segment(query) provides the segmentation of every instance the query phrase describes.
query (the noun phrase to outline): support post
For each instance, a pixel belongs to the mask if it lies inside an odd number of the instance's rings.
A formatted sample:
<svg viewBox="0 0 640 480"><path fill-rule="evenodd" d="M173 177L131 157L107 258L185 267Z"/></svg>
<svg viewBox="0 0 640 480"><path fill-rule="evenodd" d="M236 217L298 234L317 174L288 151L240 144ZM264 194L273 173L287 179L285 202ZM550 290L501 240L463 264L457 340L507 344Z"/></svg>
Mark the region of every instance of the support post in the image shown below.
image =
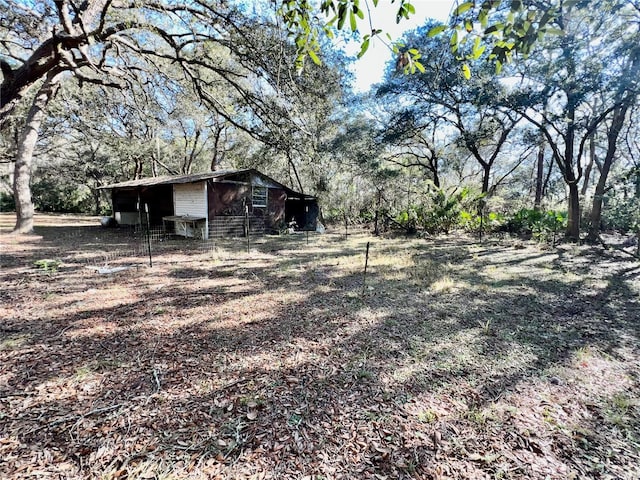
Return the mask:
<svg viewBox="0 0 640 480"><path fill-rule="evenodd" d="M247 252L249 255L250 251L250 233L249 214L249 210L248 205L245 205L245 226L246 230L247 246Z"/></svg>
<svg viewBox="0 0 640 480"><path fill-rule="evenodd" d="M306 242L308 246L309 244L309 230L306 228L308 223L309 223L308 216L309 209L308 205L306 206L305 207L305 222L306 238Z"/></svg>

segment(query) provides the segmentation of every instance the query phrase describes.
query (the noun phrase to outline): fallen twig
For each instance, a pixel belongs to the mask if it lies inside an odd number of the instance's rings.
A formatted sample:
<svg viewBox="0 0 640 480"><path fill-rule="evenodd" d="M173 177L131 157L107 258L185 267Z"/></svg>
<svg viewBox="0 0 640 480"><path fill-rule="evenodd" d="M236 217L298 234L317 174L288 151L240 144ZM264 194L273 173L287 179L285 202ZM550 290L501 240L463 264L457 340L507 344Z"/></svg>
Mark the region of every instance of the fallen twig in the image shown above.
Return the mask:
<svg viewBox="0 0 640 480"><path fill-rule="evenodd" d="M245 382L249 380L248 379L243 377L237 380L226 385L221 387L220 390L224 390L232 387Z"/></svg>
<svg viewBox="0 0 640 480"><path fill-rule="evenodd" d="M158 375L157 371L154 367L153 371L153 375L156 385L156 391L160 391L161 387L160 381Z"/></svg>
<svg viewBox="0 0 640 480"><path fill-rule="evenodd" d="M601 244L605 250L608 249L612 249L620 252L630 256L636 259L640 260L640 256L639 256L634 253L627 251L620 247L614 245L606 244L602 238L598 236L598 239Z"/></svg>
<svg viewBox="0 0 640 480"><path fill-rule="evenodd" d="M60 419L56 420L45 425L42 425L34 429L29 432L30 434L35 433L44 429L53 427L57 425L73 421L77 422L81 420L90 416L115 410L123 406L125 404L117 404L111 406L95 409L81 415L75 415L64 417Z"/></svg>

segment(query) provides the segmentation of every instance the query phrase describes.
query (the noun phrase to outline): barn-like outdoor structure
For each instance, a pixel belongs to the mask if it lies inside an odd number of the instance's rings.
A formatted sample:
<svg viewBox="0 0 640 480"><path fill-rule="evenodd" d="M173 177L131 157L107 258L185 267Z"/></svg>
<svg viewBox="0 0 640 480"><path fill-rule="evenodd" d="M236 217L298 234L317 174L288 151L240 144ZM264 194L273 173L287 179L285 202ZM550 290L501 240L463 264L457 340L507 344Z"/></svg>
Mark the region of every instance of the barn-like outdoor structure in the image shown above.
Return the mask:
<svg viewBox="0 0 640 480"><path fill-rule="evenodd" d="M151 227L164 227L166 231L185 236L193 236L205 238L214 237L242 236L247 233L247 221L250 234L260 234L276 232L294 222L297 230L315 230L319 211L316 197L297 192L254 169L239 170L224 170L188 175L155 177L129 181L103 186L102 189L111 189L114 220L120 225L133 225L146 223L147 213Z"/></svg>

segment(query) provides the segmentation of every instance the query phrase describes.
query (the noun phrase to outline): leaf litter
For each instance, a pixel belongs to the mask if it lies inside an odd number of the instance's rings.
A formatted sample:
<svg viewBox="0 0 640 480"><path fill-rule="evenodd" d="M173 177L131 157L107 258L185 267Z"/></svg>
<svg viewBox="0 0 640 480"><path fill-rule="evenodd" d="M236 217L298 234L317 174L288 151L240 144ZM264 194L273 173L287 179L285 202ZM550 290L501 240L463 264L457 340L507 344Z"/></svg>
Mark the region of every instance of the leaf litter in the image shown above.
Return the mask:
<svg viewBox="0 0 640 480"><path fill-rule="evenodd" d="M436 478L638 478L640 474L640 392L638 264L592 247L559 246L555 251L502 238L480 244L472 238L396 239L353 235L346 241L334 234L313 237L310 243L288 237L257 239L250 254L231 242L223 242L212 252L177 243L155 252L154 268L144 268L144 258L122 257L106 268L136 264L140 267L98 276L84 267L96 257L78 233L67 239L59 231L25 239L3 236L3 282L0 331L0 475L4 478L325 478ZM30 267L43 253L62 262L56 271L37 271ZM366 242L372 242L366 290L361 287Z"/></svg>

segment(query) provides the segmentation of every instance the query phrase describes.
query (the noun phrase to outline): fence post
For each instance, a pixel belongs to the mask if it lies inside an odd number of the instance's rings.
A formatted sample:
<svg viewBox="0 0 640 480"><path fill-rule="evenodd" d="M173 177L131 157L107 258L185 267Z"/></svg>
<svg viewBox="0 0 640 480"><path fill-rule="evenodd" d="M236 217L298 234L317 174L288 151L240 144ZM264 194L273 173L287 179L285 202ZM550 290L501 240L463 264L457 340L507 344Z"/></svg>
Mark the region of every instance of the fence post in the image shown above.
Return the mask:
<svg viewBox="0 0 640 480"><path fill-rule="evenodd" d="M150 234L150 221L148 205L149 204L145 203L146 223L147 221L146 235L148 251L149 259L149 266L152 267L152 255L151 251Z"/></svg>
<svg viewBox="0 0 640 480"><path fill-rule="evenodd" d="M363 276L363 294L364 294L366 286L366 276L368 264L370 246L370 242L367 242L366 247L365 262Z"/></svg>

